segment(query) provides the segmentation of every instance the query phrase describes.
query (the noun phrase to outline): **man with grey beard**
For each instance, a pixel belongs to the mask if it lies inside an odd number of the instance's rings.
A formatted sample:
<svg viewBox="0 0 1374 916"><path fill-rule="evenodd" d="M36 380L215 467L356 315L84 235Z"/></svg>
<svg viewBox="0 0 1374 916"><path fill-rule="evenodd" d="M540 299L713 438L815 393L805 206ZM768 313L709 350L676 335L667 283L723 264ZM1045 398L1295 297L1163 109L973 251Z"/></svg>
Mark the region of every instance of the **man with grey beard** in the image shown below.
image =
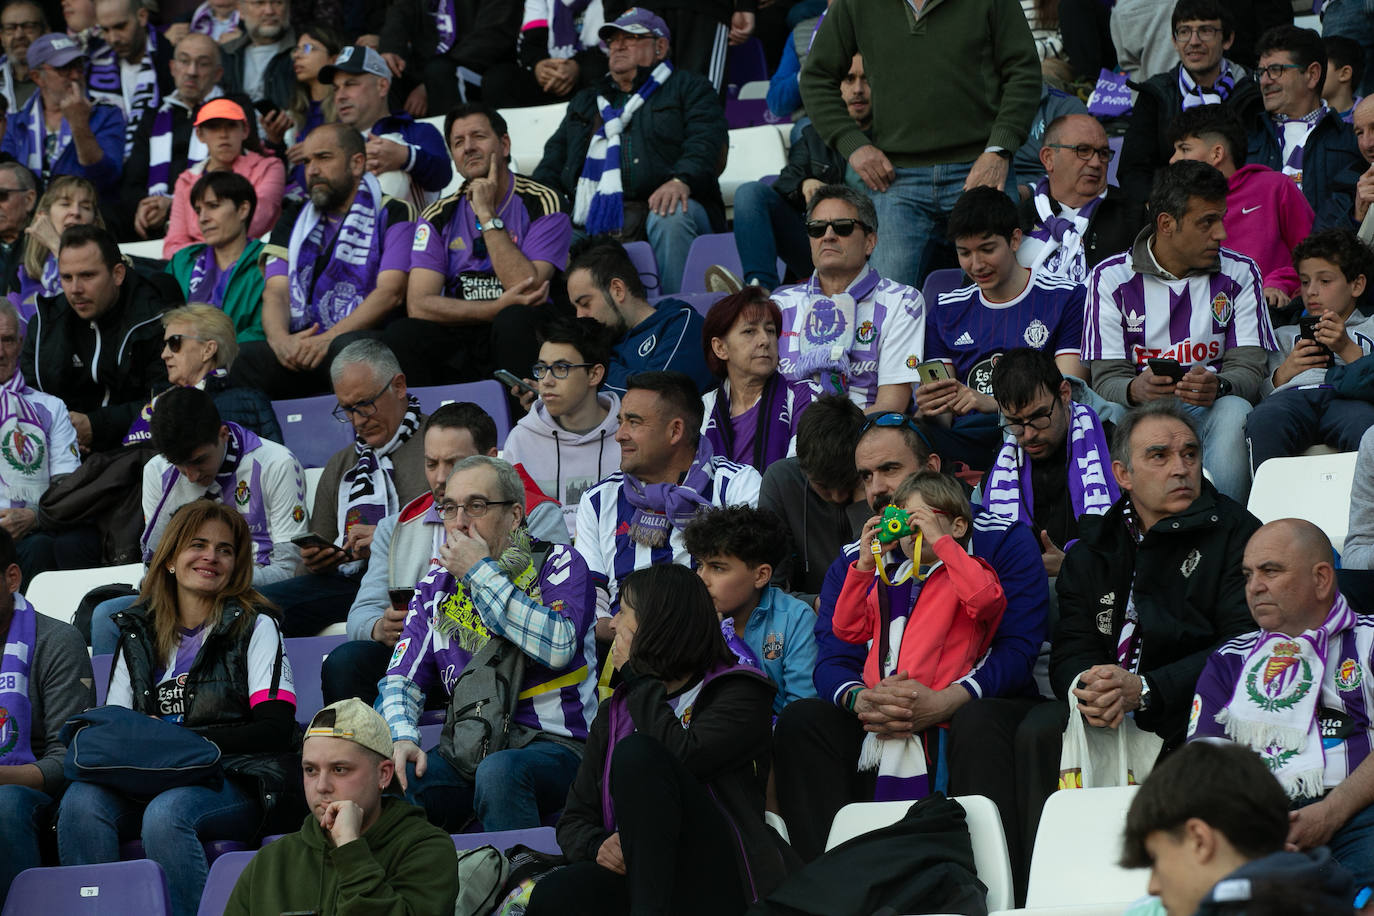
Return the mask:
<svg viewBox="0 0 1374 916"><path fill-rule="evenodd" d="M267 100L280 111L289 107L296 84L292 60L296 37L289 25L290 15L290 0L239 0L238 7L243 35L223 45L224 75L222 86L226 94L245 94L255 102Z"/></svg>
<svg viewBox="0 0 1374 916"><path fill-rule="evenodd" d="M330 390L327 368L336 354L354 339L380 336L375 329L403 299L409 272L415 213L406 201L384 196L376 177L366 170L366 149L361 135L351 127L333 122L314 129L303 143L303 163L309 200L297 208L287 206L264 252L266 256L262 319L266 340L244 344L231 371L239 384L260 388L273 398L296 397Z"/></svg>

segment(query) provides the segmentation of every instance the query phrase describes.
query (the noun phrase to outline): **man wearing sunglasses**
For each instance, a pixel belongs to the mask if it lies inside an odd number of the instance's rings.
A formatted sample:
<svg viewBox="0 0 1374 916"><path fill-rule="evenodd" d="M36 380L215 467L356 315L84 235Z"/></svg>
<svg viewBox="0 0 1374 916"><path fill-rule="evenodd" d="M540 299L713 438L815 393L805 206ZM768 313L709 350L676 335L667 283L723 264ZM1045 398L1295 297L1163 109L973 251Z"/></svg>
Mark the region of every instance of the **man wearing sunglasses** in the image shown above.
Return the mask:
<svg viewBox="0 0 1374 916"><path fill-rule="evenodd" d="M36 179L27 168L17 162L0 162L0 295L19 293L21 285L19 270L28 241L25 229L29 224L37 199Z"/></svg>
<svg viewBox="0 0 1374 916"><path fill-rule="evenodd" d="M1261 36L1256 49L1259 55L1258 79L1265 111L1248 122L1247 163L1265 165L1290 177L1301 189L1315 213L1314 229L1350 227L1355 187L1366 166L1351 127L1320 98L1326 67L1326 50L1317 32L1292 26L1277 26Z"/></svg>

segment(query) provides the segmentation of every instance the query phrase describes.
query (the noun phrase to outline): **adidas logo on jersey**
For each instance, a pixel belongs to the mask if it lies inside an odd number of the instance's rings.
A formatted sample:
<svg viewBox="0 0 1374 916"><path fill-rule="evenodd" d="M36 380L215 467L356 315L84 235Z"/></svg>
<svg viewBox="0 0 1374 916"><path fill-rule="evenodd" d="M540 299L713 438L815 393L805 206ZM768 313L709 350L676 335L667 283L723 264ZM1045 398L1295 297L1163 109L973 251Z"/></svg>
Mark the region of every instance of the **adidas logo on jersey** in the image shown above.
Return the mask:
<svg viewBox="0 0 1374 916"><path fill-rule="evenodd" d="M969 332L965 331L958 337L954 343L955 346L974 346L974 341Z"/></svg>

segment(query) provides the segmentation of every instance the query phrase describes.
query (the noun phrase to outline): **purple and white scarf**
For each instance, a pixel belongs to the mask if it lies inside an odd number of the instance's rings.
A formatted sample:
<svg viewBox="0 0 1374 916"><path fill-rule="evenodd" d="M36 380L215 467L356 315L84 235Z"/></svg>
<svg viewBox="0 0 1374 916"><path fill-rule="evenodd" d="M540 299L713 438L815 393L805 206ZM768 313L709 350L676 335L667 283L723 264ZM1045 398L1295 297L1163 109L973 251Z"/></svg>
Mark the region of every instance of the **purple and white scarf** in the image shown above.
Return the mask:
<svg viewBox="0 0 1374 916"><path fill-rule="evenodd" d="M576 19L587 10L592 0L535 0L526 4L525 21L522 25L522 31L544 27L548 29L547 51L551 59L569 59L585 47L580 38Z"/></svg>
<svg viewBox="0 0 1374 916"><path fill-rule="evenodd" d="M621 171L621 136L627 129L634 115L646 101L673 73L673 65L667 59L657 65L637 91L630 96L622 109L616 109L604 96L598 95L597 101L603 122L589 142L583 169L576 188L572 219L575 225L584 226L588 235L619 232L624 226L624 201Z"/></svg>
<svg viewBox="0 0 1374 916"><path fill-rule="evenodd" d="M752 458L744 460L762 473L770 465L787 457L790 450L795 420L788 397L789 387L787 380L776 371L766 382L755 409L755 426ZM703 431L703 436L710 439L714 451L735 461L734 422L731 412L729 383L727 379L716 391L713 407Z"/></svg>
<svg viewBox="0 0 1374 916"><path fill-rule="evenodd" d="M1223 58L1221 62L1221 73L1211 89L1201 88L1183 65L1178 66L1178 86L1182 99L1182 110L1187 110L1191 108L1208 104L1219 104L1225 101L1234 89L1237 79L1245 73L1242 69Z"/></svg>
<svg viewBox="0 0 1374 916"><path fill-rule="evenodd" d="M711 459L714 453L709 438L702 436L693 462L680 484L645 484L629 473L624 473L622 491L630 505L637 509L629 524L629 537L635 543L654 548L667 546L672 529L680 529L690 522L700 510L710 506L709 500L703 494L712 483Z"/></svg>
<svg viewBox="0 0 1374 916"><path fill-rule="evenodd" d="M1134 572L1127 592L1126 605L1123 614L1123 626L1117 638L1117 664L1128 672L1137 673L1142 647L1138 632L1139 616L1134 601ZM1123 505L1123 522L1128 534L1137 546L1143 539L1144 533L1141 529L1129 498ZM1110 635L1113 607L1107 607L1098 612L1097 623L1099 631L1104 635Z"/></svg>
<svg viewBox="0 0 1374 916"><path fill-rule="evenodd" d="M725 616L720 619L720 626L721 632L728 646L741 665L747 666L762 671L762 666L757 656L753 651L736 632L733 617Z"/></svg>
<svg viewBox="0 0 1374 916"><path fill-rule="evenodd" d="M337 495L337 514L339 530L335 543L342 548L352 526L360 524L374 526L385 516L400 510L399 498L393 481L394 467L391 456L418 431L421 421L421 409L417 398L410 396L406 411L396 432L390 440L379 448L372 448L360 437L355 438L355 463L343 474ZM339 569L342 574L350 576L361 570L364 561L356 560L341 565Z"/></svg>
<svg viewBox="0 0 1374 916"><path fill-rule="evenodd" d="M148 196L171 197L173 192L170 175L175 127L174 107L178 107L188 112L188 117L194 116L194 111L174 93L161 103L155 116L149 141L149 179ZM189 162L198 162L208 157L208 150L192 128L185 158ZM220 97L223 93L217 84L207 93L204 102Z"/></svg>
<svg viewBox="0 0 1374 916"><path fill-rule="evenodd" d="M435 50L435 55L444 55L453 46L456 36L456 20L454 0L435 0L435 8L431 12L434 18L438 34L438 38Z"/></svg>
<svg viewBox="0 0 1374 916"><path fill-rule="evenodd" d="M1105 514L1120 496L1119 489L1109 471L1109 451L1099 418L1089 406L1070 401L1070 423L1068 441L1068 488L1074 516ZM1013 437L1009 438L1003 445L989 474L985 488L985 505L995 515L1032 522L1034 499L1032 488L1031 463Z"/></svg>
<svg viewBox="0 0 1374 916"><path fill-rule="evenodd" d="M333 239L325 241L326 218L311 201L307 201L292 229L288 250L288 272L291 316L290 331L295 333L317 323L322 330L332 327L352 312L375 286L380 263L383 232L380 225L382 193L377 177L370 172L365 174L350 207Z"/></svg>
<svg viewBox="0 0 1374 916"><path fill-rule="evenodd" d="M144 112L158 109L162 100L155 62L158 39L156 29L148 25L144 51L131 95L125 94L120 60L110 45L104 45L89 58L88 84L93 97L100 96L120 106L126 116L124 154L126 161L133 150L135 135Z"/></svg>
<svg viewBox="0 0 1374 916"><path fill-rule="evenodd" d="M218 19L214 14L209 0L196 8L192 15L189 28L191 32L206 34L217 41L225 33L239 27L240 21L240 16L237 8L233 9L227 20Z"/></svg>
<svg viewBox="0 0 1374 916"><path fill-rule="evenodd" d="M157 394L141 409L121 442L122 447L142 443L151 443L151 430L150 423L156 402L163 394L178 386L174 386ZM191 387L204 390L209 379L227 379L229 372L224 368L216 368Z"/></svg>
<svg viewBox="0 0 1374 916"><path fill-rule="evenodd" d="M41 92L36 91L30 101L28 112L29 134L36 139L30 147L24 164L35 174L39 176L45 181L51 177L51 167L62 156L72 139L70 126L65 116L61 121L53 149L49 149Z"/></svg>
<svg viewBox="0 0 1374 916"><path fill-rule="evenodd" d="M36 758L33 752L31 739L32 709L29 694L29 678L36 641L36 612L21 594L14 593L14 609L0 662L0 766L11 766L35 763Z"/></svg>
<svg viewBox="0 0 1374 916"><path fill-rule="evenodd" d="M882 278L871 265L867 266L844 291L832 297L826 297L821 291L817 276L813 274L806 286L805 315L796 367L797 375L814 378L820 385L824 394L847 394L847 378L856 374L849 353L855 342L857 303L871 296Z"/></svg>
<svg viewBox="0 0 1374 916"><path fill-rule="evenodd" d="M1081 283L1086 279L1088 269L1083 241L1093 215L1107 194L1105 186L1098 196L1086 203L1071 217L1061 215L1063 206L1051 198L1047 179L1042 177L1036 186L1033 199L1037 215L1037 223L1024 241L1024 245L1039 246L1029 267L1033 272L1043 268L1046 273Z"/></svg>
<svg viewBox="0 0 1374 916"><path fill-rule="evenodd" d="M1318 709L1326 668L1328 645L1342 633L1356 627L1356 615L1339 592L1322 626L1291 637L1279 632L1265 632L1248 655L1242 667L1230 701L1215 717L1224 728L1228 737L1259 752L1291 798L1318 798L1325 793L1324 777L1325 763Z"/></svg>
<svg viewBox="0 0 1374 916"><path fill-rule="evenodd" d="M1329 110L1324 101L1317 109L1299 118L1292 118L1279 114L1272 115L1280 144L1282 166L1281 171L1292 178L1301 187L1302 183L1304 146L1312 131Z"/></svg>
<svg viewBox="0 0 1374 916"><path fill-rule="evenodd" d="M37 504L49 484L49 442L40 413L25 395L27 385L22 372L16 367L14 374L0 385L0 488L12 508Z"/></svg>

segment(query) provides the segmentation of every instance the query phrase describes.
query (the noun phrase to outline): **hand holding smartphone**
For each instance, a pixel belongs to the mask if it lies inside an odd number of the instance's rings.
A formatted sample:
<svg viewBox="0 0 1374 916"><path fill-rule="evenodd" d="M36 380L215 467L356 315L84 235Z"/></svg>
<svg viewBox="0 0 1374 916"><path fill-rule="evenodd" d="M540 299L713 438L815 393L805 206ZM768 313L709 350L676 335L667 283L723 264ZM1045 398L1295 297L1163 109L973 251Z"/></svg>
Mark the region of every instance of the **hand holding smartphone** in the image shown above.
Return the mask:
<svg viewBox="0 0 1374 916"><path fill-rule="evenodd" d="M352 560L353 556L351 552L332 543L312 532L292 538L292 543L302 548L309 547L339 551L348 560Z"/></svg>

